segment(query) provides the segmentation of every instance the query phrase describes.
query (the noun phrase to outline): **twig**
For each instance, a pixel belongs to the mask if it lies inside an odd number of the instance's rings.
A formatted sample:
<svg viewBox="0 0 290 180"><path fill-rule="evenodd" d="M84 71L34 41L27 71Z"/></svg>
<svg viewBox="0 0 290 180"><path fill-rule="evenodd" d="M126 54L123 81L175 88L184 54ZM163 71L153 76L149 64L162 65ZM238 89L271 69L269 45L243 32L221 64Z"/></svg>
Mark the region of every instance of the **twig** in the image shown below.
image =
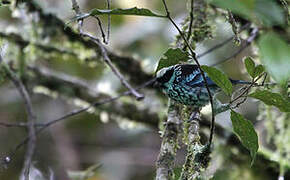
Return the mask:
<svg viewBox="0 0 290 180"><path fill-rule="evenodd" d="M71 0L72 4L72 8L76 13L77 17L78 16L82 14L79 6L76 0ZM78 29L80 33L81 35L82 33L82 31L83 19L79 19L78 22Z"/></svg>
<svg viewBox="0 0 290 180"><path fill-rule="evenodd" d="M265 73L265 75L262 81L262 84L261 84L263 87L267 78L267 73Z"/></svg>
<svg viewBox="0 0 290 180"><path fill-rule="evenodd" d="M9 128L12 127L26 128L28 127L28 123L26 122L13 123L7 122L0 122L0 126ZM34 126L37 127L41 127L45 125L44 123L35 123Z"/></svg>
<svg viewBox="0 0 290 180"><path fill-rule="evenodd" d="M108 18L107 31L107 37L106 44L108 44L110 39L110 35L111 21L111 16L112 15L108 14ZM111 0L106 0L107 4L107 9L110 10L110 8L111 4L110 6Z"/></svg>
<svg viewBox="0 0 290 180"><path fill-rule="evenodd" d="M137 100L142 100L144 97L145 96L139 93L126 81L124 77L116 67L112 64L111 60L108 55L108 53L105 47L101 44L97 38L87 33L85 33L81 30L82 26L83 25L79 23L79 30L81 35L87 37L88 37L99 47L103 58L106 63L111 69L114 74L119 78L121 82L125 87L131 91L131 94L135 96ZM76 0L72 0L72 3L75 11L77 15L80 15L81 13L78 7Z"/></svg>
<svg viewBox="0 0 290 180"><path fill-rule="evenodd" d="M240 44L241 40L239 36L239 32L236 21L231 11L229 10L227 10L228 14L228 20L232 27L232 30L235 36L234 37L234 41L236 44Z"/></svg>
<svg viewBox="0 0 290 180"><path fill-rule="evenodd" d="M227 44L227 43L232 41L232 39L236 36L234 35L224 41L216 45L204 52L197 55L197 56L195 57L200 58L222 47ZM249 28L250 27L250 23L248 23L246 24L240 28L239 34L240 33L245 30Z"/></svg>
<svg viewBox="0 0 290 180"><path fill-rule="evenodd" d="M97 20L101 33L103 41L103 43L107 44L106 38L102 25L100 18L96 16L94 16Z"/></svg>
<svg viewBox="0 0 290 180"><path fill-rule="evenodd" d="M15 74L10 70L8 66L4 66L6 70L9 77L14 84L17 88L23 99L25 104L25 108L28 116L28 122L27 124L29 137L30 137L28 141L27 149L25 157L24 165L22 171L22 176L23 176L25 180L29 180L29 172L31 164L33 154L35 149L36 139L36 133L34 124L36 120L36 116L33 110L33 109L30 97L26 89L21 80L17 78Z"/></svg>
<svg viewBox="0 0 290 180"><path fill-rule="evenodd" d="M20 35L13 33L6 33L0 32L0 37L2 37L10 41L12 41L16 43L17 44L22 47L27 47L25 46L31 45L35 46L40 49L47 52L55 52L61 54L66 54L74 56L78 56L77 54L71 51L63 49L61 49L51 46L36 43L23 39Z"/></svg>
<svg viewBox="0 0 290 180"><path fill-rule="evenodd" d="M256 83L260 78L264 76L265 73L262 73L262 74L258 76L255 80L253 79L252 83L238 96L232 100L231 99L230 104L234 103L236 101L243 96L255 85L256 85Z"/></svg>
<svg viewBox="0 0 290 180"><path fill-rule="evenodd" d="M212 112L214 112L213 109L213 99L210 90L208 86L208 83L203 70L202 70L199 62L194 51L186 39L184 35L180 29L171 17L166 3L165 0L162 0L164 7L166 11L166 16L175 27L178 31L180 35L181 36L188 47L194 60L200 71L207 90L210 101ZM213 137L214 128L215 118L214 113L212 113L212 117L211 134L209 140L209 145L211 145Z"/></svg>
<svg viewBox="0 0 290 180"><path fill-rule="evenodd" d="M56 82L60 82L64 84L68 84L71 87L76 87L79 89L83 89L89 92L90 93L92 93L97 96L98 92L94 91L90 84L85 81L81 79L67 74L50 69L43 66L36 66L30 65L29 64L28 69L32 71L38 75L45 77L47 79L51 79L55 81Z"/></svg>
<svg viewBox="0 0 290 180"><path fill-rule="evenodd" d="M254 28L249 38L247 38L246 42L243 44L242 42L241 48L238 50L233 54L228 57L227 57L221 61L215 63L210 66L215 66L224 62L231 59L232 58L238 55L239 54L250 45L257 36L258 34L258 28Z"/></svg>
<svg viewBox="0 0 290 180"><path fill-rule="evenodd" d="M28 126L27 123L22 122L18 123L12 123L4 122L0 122L0 126L7 127L25 127L26 128Z"/></svg>

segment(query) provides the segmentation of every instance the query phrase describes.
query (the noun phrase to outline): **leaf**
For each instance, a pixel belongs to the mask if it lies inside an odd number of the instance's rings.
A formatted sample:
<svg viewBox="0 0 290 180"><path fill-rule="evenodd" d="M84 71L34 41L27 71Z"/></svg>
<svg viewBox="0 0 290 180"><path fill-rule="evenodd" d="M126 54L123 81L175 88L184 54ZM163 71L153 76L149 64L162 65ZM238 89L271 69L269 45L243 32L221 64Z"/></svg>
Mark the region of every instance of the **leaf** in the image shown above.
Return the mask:
<svg viewBox="0 0 290 180"><path fill-rule="evenodd" d="M157 72L161 69L167 67L177 64L181 62L185 62L189 60L189 55L188 53L183 51L179 48L170 48L165 52L163 56L159 61L156 71Z"/></svg>
<svg viewBox="0 0 290 180"><path fill-rule="evenodd" d="M266 34L262 35L258 42L259 49L259 53L261 57L261 61L264 65L266 69L269 73L278 83L282 85L286 83L290 78L290 69L289 71L290 63L290 46L276 34L271 32Z"/></svg>
<svg viewBox="0 0 290 180"><path fill-rule="evenodd" d="M260 21L266 26L281 25L285 23L285 19L284 17L282 8L273 0L213 0L212 3L213 4L226 10L230 9L229 10L236 14L255 22L256 20Z"/></svg>
<svg viewBox="0 0 290 180"><path fill-rule="evenodd" d="M280 111L285 112L290 112L290 102L287 100L283 98L281 94L275 93L265 90L257 90L257 91L247 96L252 97L260 100L264 102L265 104L270 105L276 106Z"/></svg>
<svg viewBox="0 0 290 180"><path fill-rule="evenodd" d="M108 14L113 15L129 15L144 16L159 17L166 18L166 16L162 15L156 14L149 10L150 9L141 8L133 7L135 8L124 9L120 9L120 8L109 10L99 9L95 9L91 10L89 14L92 16L99 15L104 15Z"/></svg>
<svg viewBox="0 0 290 180"><path fill-rule="evenodd" d="M246 59L245 57L245 66L247 70L247 71L252 78L256 78L258 76L263 72L264 72L264 67L261 65L259 65L255 66L255 64L251 57L247 57Z"/></svg>
<svg viewBox="0 0 290 180"><path fill-rule="evenodd" d="M264 72L264 68L263 65L259 64L261 65L257 65L255 68L254 73L254 78L258 76L262 73Z"/></svg>
<svg viewBox="0 0 290 180"><path fill-rule="evenodd" d="M248 57L246 58L244 64L245 62L245 66L247 70L247 71L252 78L256 78L254 77L255 75L255 64L251 57Z"/></svg>
<svg viewBox="0 0 290 180"><path fill-rule="evenodd" d="M214 83L216 83L227 95L231 95L232 93L233 87L232 89L232 84L228 78L224 73L217 69L216 68L203 65L202 67L201 65L202 70L206 72L206 73Z"/></svg>
<svg viewBox="0 0 290 180"><path fill-rule="evenodd" d="M240 114L236 112L231 110L231 119L234 133L237 135L243 146L247 148L250 152L251 158L252 158L251 165L252 166L255 160L256 154L258 150L259 146L258 141L258 137L253 125L250 121L246 119Z"/></svg>

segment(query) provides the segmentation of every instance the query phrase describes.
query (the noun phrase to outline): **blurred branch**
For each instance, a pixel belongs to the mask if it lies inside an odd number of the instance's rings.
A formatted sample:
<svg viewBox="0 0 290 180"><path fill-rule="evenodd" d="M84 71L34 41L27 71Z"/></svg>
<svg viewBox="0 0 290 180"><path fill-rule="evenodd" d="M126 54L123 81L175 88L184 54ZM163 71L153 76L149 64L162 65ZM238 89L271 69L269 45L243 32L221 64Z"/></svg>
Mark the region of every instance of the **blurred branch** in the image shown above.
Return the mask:
<svg viewBox="0 0 290 180"><path fill-rule="evenodd" d="M8 66L4 65L4 67L6 71L8 76L14 84L18 90L23 99L25 104L25 108L28 116L28 121L27 125L29 137L26 154L25 157L24 165L22 171L22 175L24 179L25 180L29 180L29 172L33 155L34 153L36 141L36 133L34 124L36 120L36 116L32 106L31 100L27 90L21 80L10 70Z"/></svg>
<svg viewBox="0 0 290 180"><path fill-rule="evenodd" d="M91 87L91 85L84 80L70 75L55 71L45 67L33 66L29 66L29 70L30 70L37 74L37 75L33 81L38 84L42 85L46 87L48 83L49 84L54 84L54 87L67 85L76 92L74 95L85 101L92 103L97 100L100 101L112 98L112 97L106 94L98 92ZM128 103L114 103L108 107L111 111L124 117L128 117L137 122L141 122L150 126L157 127L158 121L159 119L157 114L150 113L148 109L144 109L140 111L136 106ZM138 90L145 88L153 83L154 79L146 82L142 85L138 87ZM129 95L128 91L120 95L123 96ZM63 91L58 93L63 94ZM81 91L84 93L79 93ZM120 99L118 98L113 100ZM135 115L138 114L138 116Z"/></svg>
<svg viewBox="0 0 290 180"><path fill-rule="evenodd" d="M70 117L75 116L83 112L85 112L92 108L103 105L109 103L113 102L121 98L121 97L130 95L133 92L129 91L127 91L117 96L109 98L107 98L103 100L95 102L90 105L86 107L74 110L58 118L48 121L47 123L41 124L41 127L36 130L35 134L37 135L47 128L53 125ZM14 156L19 149L28 142L30 142L30 139L34 137L31 135L30 135L25 138L17 145L15 147L13 151L9 153L11 154L5 158L10 160L14 158ZM138 89L138 90L143 88L149 85L150 83L151 85L153 81L152 80L150 81L145 83L141 86ZM145 122L149 119L147 119L142 122ZM130 111L132 110L131 108Z"/></svg>
<svg viewBox="0 0 290 180"><path fill-rule="evenodd" d="M41 84L41 78L45 79L43 80L45 81L49 81L50 84L54 84L56 86L60 86L67 85L73 89L76 89L78 93L79 92L85 92L85 93L83 98L92 96L96 98L99 94L89 83L82 79L57 71L47 68L43 66L36 66L30 65L29 64L28 69L32 71L37 75L37 79L36 82Z"/></svg>
<svg viewBox="0 0 290 180"><path fill-rule="evenodd" d="M77 56L77 54L71 51L57 48L52 46L42 45L43 44L34 43L24 39L19 35L14 33L8 33L0 32L0 37L4 38L15 43L21 47L23 48L31 44L35 46L41 50L46 52L49 53L55 52L61 54L66 54L74 56Z"/></svg>
<svg viewBox="0 0 290 180"><path fill-rule="evenodd" d="M231 24L233 33L234 33L234 43L238 44L239 45L241 41L240 37L239 36L239 32L238 28L237 23L231 11L229 10L227 10L228 16L228 22Z"/></svg>
<svg viewBox="0 0 290 180"><path fill-rule="evenodd" d="M54 26L54 27L59 29L68 39L68 40L72 42L76 42L80 43L88 49L95 49L97 53L97 54L101 54L101 48L98 43L97 45L92 39L83 37L82 35L76 32L70 27L66 25L63 21L53 14L51 14L45 13L41 7L35 3L36 2L32 0L30 1L26 1L27 6L29 12L33 12L38 14L40 19L48 25L46 26ZM131 75L128 78L135 84L140 85L144 82L148 81L153 78L153 76L143 71L139 60L137 60L131 57L125 56L120 55L112 51L111 51L104 47L103 47L106 51L108 55L108 56L112 61L112 62L116 64L122 73Z"/></svg>

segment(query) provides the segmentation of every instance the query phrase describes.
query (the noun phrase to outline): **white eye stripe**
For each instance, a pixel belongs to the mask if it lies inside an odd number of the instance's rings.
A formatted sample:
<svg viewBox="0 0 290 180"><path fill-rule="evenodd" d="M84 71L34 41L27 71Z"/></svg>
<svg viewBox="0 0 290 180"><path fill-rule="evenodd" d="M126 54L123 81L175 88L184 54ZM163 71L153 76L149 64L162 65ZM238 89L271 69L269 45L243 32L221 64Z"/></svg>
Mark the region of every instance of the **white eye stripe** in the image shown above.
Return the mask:
<svg viewBox="0 0 290 180"><path fill-rule="evenodd" d="M159 78L163 76L164 76L164 75L168 70L172 69L172 66L164 68L163 68L156 73L156 77Z"/></svg>
<svg viewBox="0 0 290 180"><path fill-rule="evenodd" d="M166 73L166 69L168 68L164 68L160 70L159 70L156 75L157 78L161 77Z"/></svg>

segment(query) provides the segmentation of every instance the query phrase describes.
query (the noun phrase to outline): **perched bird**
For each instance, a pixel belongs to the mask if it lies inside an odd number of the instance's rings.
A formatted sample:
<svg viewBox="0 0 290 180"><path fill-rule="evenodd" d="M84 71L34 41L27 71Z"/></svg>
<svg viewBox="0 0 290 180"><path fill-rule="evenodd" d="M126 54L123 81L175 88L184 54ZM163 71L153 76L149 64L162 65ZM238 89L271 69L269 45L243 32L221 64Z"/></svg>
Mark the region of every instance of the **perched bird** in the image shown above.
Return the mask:
<svg viewBox="0 0 290 180"><path fill-rule="evenodd" d="M162 90L168 97L181 104L191 106L195 108L200 108L208 104L210 99L208 95L208 92L206 88L204 80L200 71L197 65L189 64L176 64L176 65L168 67L162 69L157 72L155 85L159 86ZM205 74L206 79L210 91L213 96L217 94L221 89L208 77L206 73ZM220 103L214 98L214 106L215 113L219 113L229 109L229 105L227 104L224 105ZM234 84L249 84L249 82L237 80L229 80Z"/></svg>

